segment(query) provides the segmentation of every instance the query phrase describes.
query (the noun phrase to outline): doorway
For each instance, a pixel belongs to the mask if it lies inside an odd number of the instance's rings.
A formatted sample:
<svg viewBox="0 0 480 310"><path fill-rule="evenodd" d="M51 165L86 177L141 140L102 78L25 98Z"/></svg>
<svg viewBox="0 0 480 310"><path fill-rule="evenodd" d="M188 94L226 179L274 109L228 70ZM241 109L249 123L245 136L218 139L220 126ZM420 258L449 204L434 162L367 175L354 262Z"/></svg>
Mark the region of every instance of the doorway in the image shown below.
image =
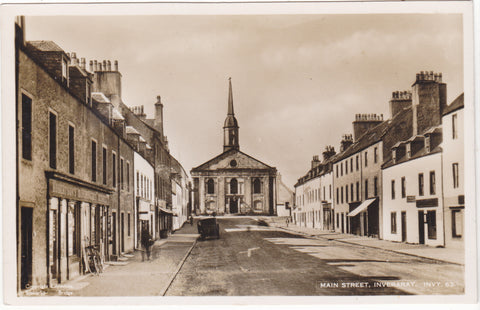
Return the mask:
<svg viewBox="0 0 480 310"><path fill-rule="evenodd" d="M21 289L28 289L32 284L32 226L33 208L23 207L21 209Z"/></svg>
<svg viewBox="0 0 480 310"><path fill-rule="evenodd" d="M238 200L236 199L230 199L229 205L230 207L230 213L238 213Z"/></svg>
<svg viewBox="0 0 480 310"><path fill-rule="evenodd" d="M425 240L424 223L424 212L422 211L418 211L418 216L419 234L419 243L421 244L425 244Z"/></svg>
<svg viewBox="0 0 480 310"><path fill-rule="evenodd" d="M407 212L403 211L401 213L401 226L402 242L405 242L407 238L406 218L406 213Z"/></svg>

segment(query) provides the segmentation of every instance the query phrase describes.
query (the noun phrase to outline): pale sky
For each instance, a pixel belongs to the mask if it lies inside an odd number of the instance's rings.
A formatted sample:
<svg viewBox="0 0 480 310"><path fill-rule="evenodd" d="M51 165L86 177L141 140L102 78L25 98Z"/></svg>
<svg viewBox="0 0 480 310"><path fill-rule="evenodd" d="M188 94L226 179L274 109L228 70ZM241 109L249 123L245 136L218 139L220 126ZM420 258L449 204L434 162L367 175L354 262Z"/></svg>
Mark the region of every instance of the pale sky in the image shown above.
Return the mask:
<svg viewBox="0 0 480 310"><path fill-rule="evenodd" d="M78 57L84 57L88 60L118 60L122 76L122 100L129 106L144 105L148 117L152 119L156 97L161 94L164 105L165 133L168 137L171 152L182 164L187 172L223 151L223 123L227 114L228 77L232 77L235 114L240 126L240 150L278 169L285 183L292 188L297 179L307 172L313 155L321 155L326 145L333 145L338 153L341 134L352 133L352 122L356 113L377 113L389 117L388 102L393 91L411 89L417 72L428 71L443 72L443 81L447 83L448 104L463 92L463 39L461 15L409 14L387 15L361 15L180 16L64 17L26 17L26 40L52 40L67 52L76 52Z"/></svg>

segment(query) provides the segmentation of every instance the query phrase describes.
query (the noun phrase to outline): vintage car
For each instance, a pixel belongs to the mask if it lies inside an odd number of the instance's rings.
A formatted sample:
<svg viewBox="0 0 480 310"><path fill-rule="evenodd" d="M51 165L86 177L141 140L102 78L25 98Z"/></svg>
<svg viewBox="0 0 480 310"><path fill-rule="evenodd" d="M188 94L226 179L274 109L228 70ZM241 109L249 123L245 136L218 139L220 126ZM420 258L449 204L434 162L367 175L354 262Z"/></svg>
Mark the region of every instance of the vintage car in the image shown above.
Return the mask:
<svg viewBox="0 0 480 310"><path fill-rule="evenodd" d="M198 233L202 236L199 238L204 239L208 237L216 237L218 240L220 237L219 225L217 222L215 217L211 218L208 218L199 220L197 224Z"/></svg>

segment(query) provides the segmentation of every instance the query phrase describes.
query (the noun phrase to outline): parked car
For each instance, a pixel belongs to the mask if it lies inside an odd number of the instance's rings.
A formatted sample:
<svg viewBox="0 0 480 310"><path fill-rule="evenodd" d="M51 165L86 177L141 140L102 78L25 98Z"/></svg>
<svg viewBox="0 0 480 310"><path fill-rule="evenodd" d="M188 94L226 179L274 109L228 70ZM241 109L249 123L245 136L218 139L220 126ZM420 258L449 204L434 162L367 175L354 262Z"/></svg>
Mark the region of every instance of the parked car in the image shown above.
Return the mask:
<svg viewBox="0 0 480 310"><path fill-rule="evenodd" d="M215 217L212 218L202 219L198 221L197 226L198 232L201 236L200 235L201 239L204 239L208 237L216 237L218 240L220 237L219 225Z"/></svg>

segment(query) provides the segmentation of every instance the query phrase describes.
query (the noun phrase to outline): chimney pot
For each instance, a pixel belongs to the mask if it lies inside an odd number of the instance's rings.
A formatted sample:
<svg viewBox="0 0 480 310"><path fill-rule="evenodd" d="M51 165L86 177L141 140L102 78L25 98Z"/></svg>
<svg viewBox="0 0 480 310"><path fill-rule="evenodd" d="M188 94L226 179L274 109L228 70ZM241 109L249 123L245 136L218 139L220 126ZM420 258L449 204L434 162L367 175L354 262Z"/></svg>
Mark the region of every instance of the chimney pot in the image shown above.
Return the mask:
<svg viewBox="0 0 480 310"><path fill-rule="evenodd" d="M80 66L84 71L85 69L85 65L86 63L85 58L81 58L80 65Z"/></svg>
<svg viewBox="0 0 480 310"><path fill-rule="evenodd" d="M111 71L111 63L109 59L107 62L107 71Z"/></svg>
<svg viewBox="0 0 480 310"><path fill-rule="evenodd" d="M89 71L92 72L93 72L93 62L91 59L89 62Z"/></svg>
<svg viewBox="0 0 480 310"><path fill-rule="evenodd" d="M114 62L114 71L118 71L118 62L116 59Z"/></svg>
<svg viewBox="0 0 480 310"><path fill-rule="evenodd" d="M94 60L94 71L98 71L98 65L97 60Z"/></svg>

